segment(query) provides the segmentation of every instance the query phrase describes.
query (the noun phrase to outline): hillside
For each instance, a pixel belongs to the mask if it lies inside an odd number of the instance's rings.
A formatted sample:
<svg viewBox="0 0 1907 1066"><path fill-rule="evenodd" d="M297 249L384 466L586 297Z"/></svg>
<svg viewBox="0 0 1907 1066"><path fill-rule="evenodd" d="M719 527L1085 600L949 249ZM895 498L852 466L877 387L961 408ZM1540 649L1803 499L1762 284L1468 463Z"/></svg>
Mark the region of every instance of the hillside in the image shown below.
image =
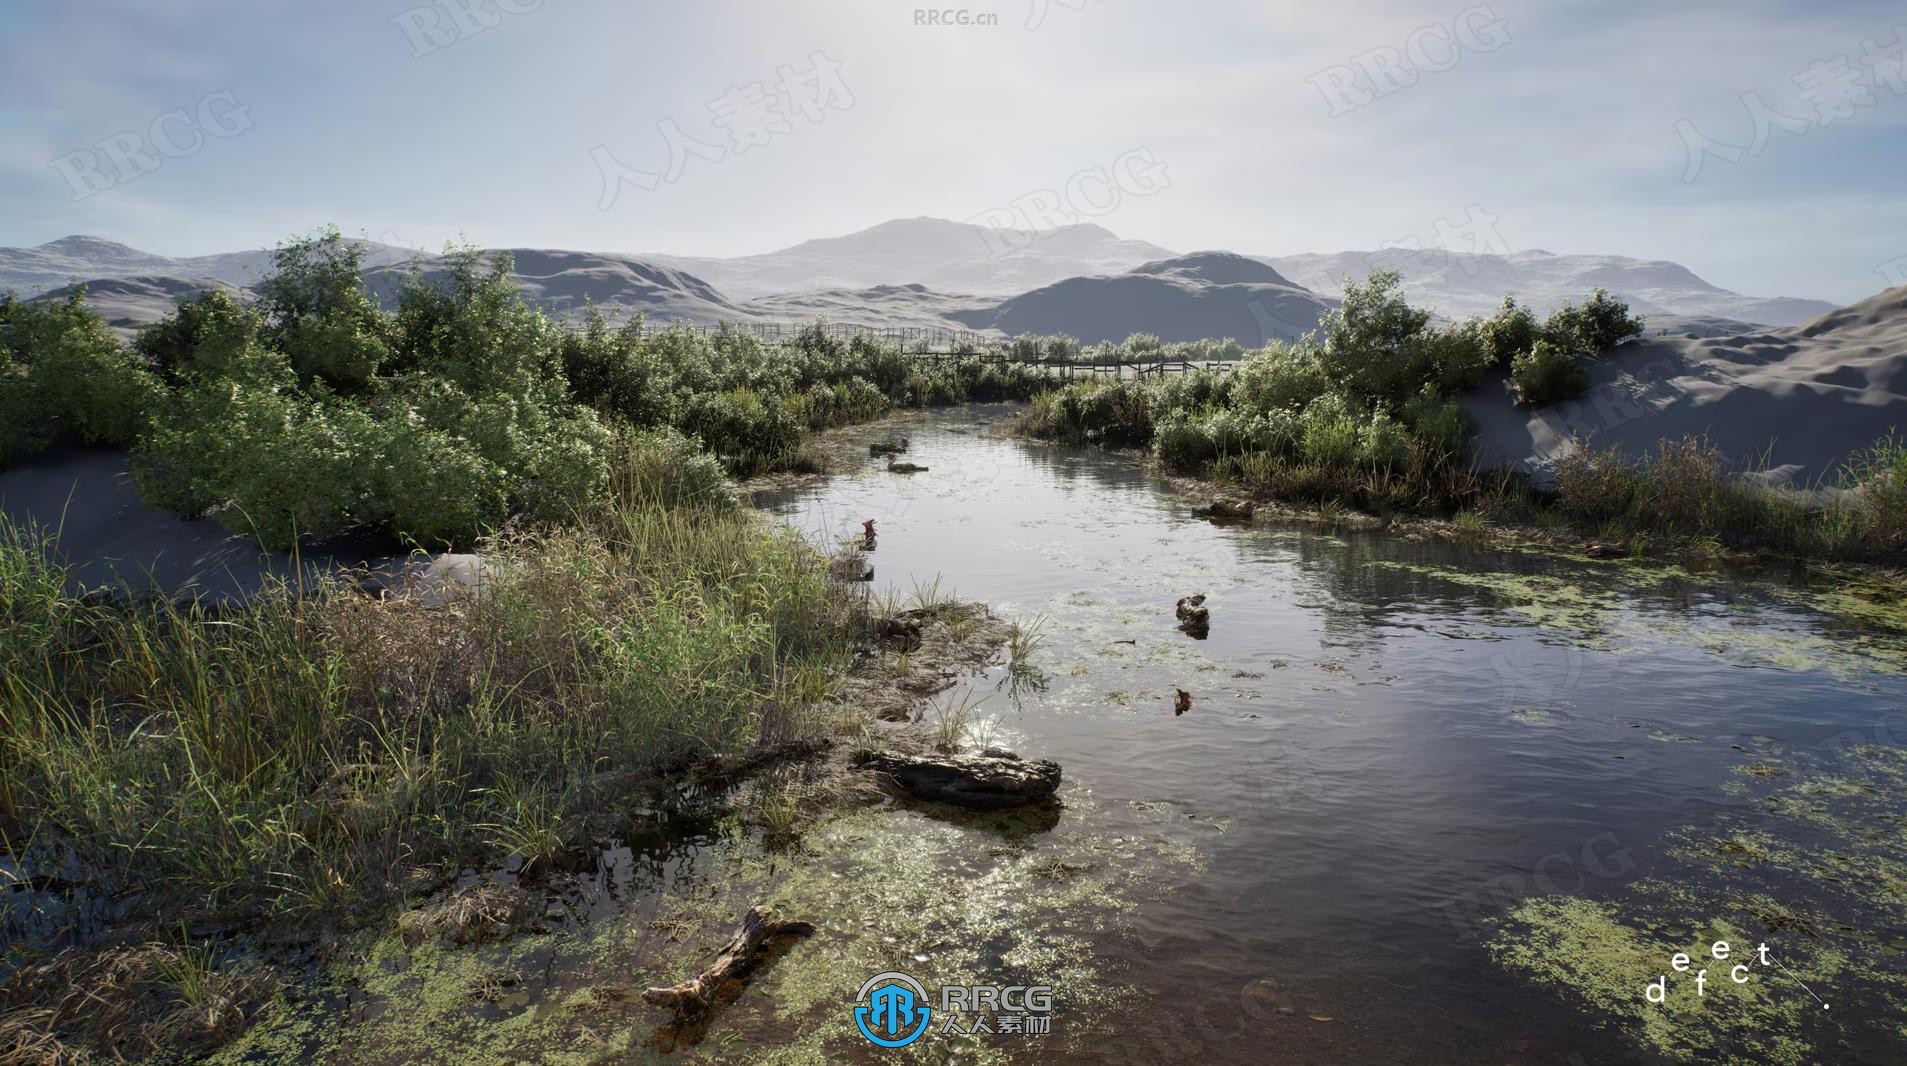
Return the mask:
<svg viewBox="0 0 1907 1066"><path fill-rule="evenodd" d="M1907 424L1907 287L1899 287L1793 327L1709 338L1669 337L1622 346L1592 364L1591 388L1581 399L1533 412L1511 406L1508 383L1496 378L1470 400L1479 458L1487 464L1514 464L1541 477L1582 438L1592 448L1615 447L1635 456L1663 439L1706 434L1733 461L1743 464L1766 462L1777 481L1806 485L1831 474L1842 458Z"/></svg>
<svg viewBox="0 0 1907 1066"><path fill-rule="evenodd" d="M974 328L995 328L1011 335L1064 333L1088 343L1120 340L1132 333L1154 333L1167 342L1229 337L1250 348L1272 339L1292 339L1312 329L1335 302L1295 285L1262 262L1225 252L1204 252L1149 263L1124 273L1071 278L1006 300L991 309L951 313L951 317Z"/></svg>
<svg viewBox="0 0 1907 1066"><path fill-rule="evenodd" d="M612 322L621 322L637 312L663 323L684 320L701 324L749 320L752 316L707 282L684 271L635 258L549 249L505 248L514 260L512 275L531 303L556 316L576 317L592 303ZM367 287L386 305L394 305L397 293L413 267L408 263L366 270ZM425 259L416 264L427 279L442 275L441 259Z"/></svg>
<svg viewBox="0 0 1907 1066"><path fill-rule="evenodd" d="M916 284L943 291L1008 296L1074 276L1119 272L1175 253L1147 242L1122 239L1099 225L1080 224L1047 231L993 230L981 226L925 217L893 220L844 236L815 239L769 253L724 259L646 253L642 258L679 267L704 278L739 300L790 292Z"/></svg>

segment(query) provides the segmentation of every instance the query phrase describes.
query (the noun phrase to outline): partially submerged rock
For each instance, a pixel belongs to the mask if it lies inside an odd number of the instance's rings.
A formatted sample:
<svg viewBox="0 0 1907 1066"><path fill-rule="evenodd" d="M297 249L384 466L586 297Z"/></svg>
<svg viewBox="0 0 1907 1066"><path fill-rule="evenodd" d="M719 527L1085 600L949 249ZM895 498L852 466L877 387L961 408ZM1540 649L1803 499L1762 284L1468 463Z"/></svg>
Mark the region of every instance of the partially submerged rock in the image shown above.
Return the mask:
<svg viewBox="0 0 1907 1066"><path fill-rule="evenodd" d="M1209 631L1209 609L1203 606L1206 597L1201 593L1180 598L1176 606L1176 615L1180 623L1179 628L1198 639L1203 639Z"/></svg>
<svg viewBox="0 0 1907 1066"><path fill-rule="evenodd" d="M979 810L996 810L1051 801L1061 781L1061 766L1049 760L1023 761L1017 754L994 747L975 755L913 755L894 752L862 753L856 762L891 777L900 788L919 799Z"/></svg>
<svg viewBox="0 0 1907 1066"><path fill-rule="evenodd" d="M1214 499L1209 503L1195 507L1193 511L1193 516L1218 521L1250 521L1255 514L1256 504L1246 500Z"/></svg>

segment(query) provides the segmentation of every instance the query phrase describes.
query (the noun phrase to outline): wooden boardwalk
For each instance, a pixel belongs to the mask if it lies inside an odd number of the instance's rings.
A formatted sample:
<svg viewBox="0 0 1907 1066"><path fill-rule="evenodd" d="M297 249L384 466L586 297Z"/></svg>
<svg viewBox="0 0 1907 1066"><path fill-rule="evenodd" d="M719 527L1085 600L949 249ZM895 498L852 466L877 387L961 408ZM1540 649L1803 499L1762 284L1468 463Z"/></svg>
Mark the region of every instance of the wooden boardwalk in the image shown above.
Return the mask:
<svg viewBox="0 0 1907 1066"><path fill-rule="evenodd" d="M1207 369L1223 373L1232 369L1234 360L1191 361L1167 359L1097 359L1082 354L1079 359L1029 358L1012 351L1014 338L982 331L927 327L875 327L821 324L740 323L714 327L682 323L667 325L645 322L642 331L644 338L681 330L701 336L713 336L725 330L750 336L767 346L791 345L803 331L818 328L829 338L846 342L861 336L899 349L911 359L932 366L972 362L1037 366L1067 381L1077 377L1148 378Z"/></svg>

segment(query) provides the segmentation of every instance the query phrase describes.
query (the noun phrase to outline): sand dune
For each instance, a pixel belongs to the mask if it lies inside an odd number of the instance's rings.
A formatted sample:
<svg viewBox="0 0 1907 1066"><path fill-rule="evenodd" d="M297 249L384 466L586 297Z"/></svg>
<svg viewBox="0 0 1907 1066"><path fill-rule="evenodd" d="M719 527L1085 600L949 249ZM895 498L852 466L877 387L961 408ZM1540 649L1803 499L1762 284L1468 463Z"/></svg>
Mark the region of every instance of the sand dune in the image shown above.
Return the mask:
<svg viewBox="0 0 1907 1066"><path fill-rule="evenodd" d="M1517 466L1542 478L1581 440L1593 448L1614 447L1635 456L1663 439L1706 433L1733 462L1769 466L1772 479L1802 486L1832 476L1844 458L1898 427L1907 431L1907 287L1900 287L1819 317L1803 325L1727 336L1660 338L1624 345L1592 365L1592 386L1584 398L1533 412L1513 406L1508 382L1499 374L1468 402L1477 424L1476 449L1483 463Z"/></svg>
<svg viewBox="0 0 1907 1066"><path fill-rule="evenodd" d="M212 279L238 288L253 285L270 271L274 252L268 248L190 257L168 257L138 250L100 237L75 235L29 248L0 248L0 291L13 291L25 298L75 283L135 276L163 276L181 279ZM411 250L358 239L367 268L406 262L413 256Z"/></svg>
<svg viewBox="0 0 1907 1066"><path fill-rule="evenodd" d="M513 256L513 276L529 301L555 316L578 317L592 302L611 322L620 322L639 312L663 324L680 320L704 324L750 320L752 316L707 282L681 270L635 258L558 250L515 248L502 250ZM365 271L366 280L372 292L387 305L395 305L397 294L413 268L409 262ZM428 280L443 277L441 258L420 260L416 265Z"/></svg>
<svg viewBox="0 0 1907 1066"><path fill-rule="evenodd" d="M1710 318L1777 325L1799 324L1834 308L1834 304L1816 299L1747 297L1713 285L1677 263L1612 255L1558 255L1538 250L1499 255L1415 249L1378 250L1268 257L1264 260L1312 291L1339 297L1345 277L1361 279L1378 266L1397 269L1403 278L1403 291L1416 304L1431 307L1446 317L1457 318L1494 311L1507 292L1542 314L1569 301L1578 301L1599 286L1629 301L1633 311L1646 315Z"/></svg>
<svg viewBox="0 0 1907 1066"><path fill-rule="evenodd" d="M183 278L164 275L136 275L123 277L101 278L86 282L88 304L99 313L122 339L130 340L141 326L159 320L172 313L178 302L194 298L211 289L237 290L233 286L213 278ZM35 300L63 300L77 286L64 286L40 295Z"/></svg>

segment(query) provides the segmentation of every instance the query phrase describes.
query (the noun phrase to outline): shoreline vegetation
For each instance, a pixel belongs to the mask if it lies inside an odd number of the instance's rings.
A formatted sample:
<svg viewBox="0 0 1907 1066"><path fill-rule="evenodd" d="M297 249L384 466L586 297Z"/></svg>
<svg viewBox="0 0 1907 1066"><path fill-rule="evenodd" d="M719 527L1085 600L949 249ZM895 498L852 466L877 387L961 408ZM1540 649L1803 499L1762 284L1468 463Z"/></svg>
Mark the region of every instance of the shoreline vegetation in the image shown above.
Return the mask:
<svg viewBox="0 0 1907 1066"><path fill-rule="evenodd" d="M589 867L602 841L717 819L771 847L789 846L821 811L880 799L882 784L851 761L867 751L960 750L965 726L925 720L932 697L1021 638L1013 627L932 587L889 602L837 580L835 563L796 534L741 505L714 461L671 437L671 451L637 451L619 465L608 502L587 521L491 537L483 583L436 598L367 595L346 579L269 586L239 605L75 597L45 538L7 523L0 537L0 875L26 884L27 932L0 960L0 1064L205 1052L246 1031L278 994L360 931L463 943L502 938L540 922L542 888ZM508 870L509 881L451 890L460 870Z"/></svg>
<svg viewBox="0 0 1907 1066"><path fill-rule="evenodd" d="M485 556L479 584L440 596L371 596L349 575L269 584L238 604L92 594L75 586L50 533L0 519L0 877L9 887L9 946L0 960L0 1064L201 1053L242 1033L303 963L284 961L284 945L340 945L339 933L384 927L482 937L517 927L522 893L442 894L461 868L558 877L597 841L669 820L687 803L770 840L786 836L822 807L880 795L875 776L849 766L850 749L960 746L960 721L922 724L927 700L1009 643L1012 627L931 587L889 603L839 579L841 561L745 507L733 479L820 467L814 432L919 404L1026 398L1048 381L1034 368L968 363L925 372L898 349L813 329L774 349L744 334L556 325L522 301L503 264L460 254L443 285L414 280L388 313L364 292L355 250L331 231L285 245L255 304L211 292L122 346L83 300L0 304L0 462L69 442L128 447L142 499L282 549L340 532L381 534L419 549L476 548Z"/></svg>
<svg viewBox="0 0 1907 1066"><path fill-rule="evenodd" d="M1154 381L1078 382L1035 396L1017 426L1029 438L1142 452L1183 489L1309 507L1334 520L1349 509L1388 522L1446 523L1455 537L1519 536L1585 539L1596 554L1636 556L1662 552L1712 557L1754 552L1894 568L1907 550L1907 438L1890 435L1848 458L1833 478L1804 492L1776 487L1729 461L1713 443L1699 436L1663 441L1647 456L1579 450L1558 462L1553 486L1540 487L1513 471L1480 469L1468 455L1469 420L1460 400L1492 367L1505 367L1524 405L1541 406L1579 395L1588 379L1582 363L1642 332L1642 322L1600 289L1579 307L1564 307L1540 323L1510 298L1495 316L1439 326L1400 296L1395 272L1378 271L1364 283L1348 283L1342 306L1324 321L1320 334L1250 352L1227 373L1197 370Z"/></svg>
<svg viewBox="0 0 1907 1066"><path fill-rule="evenodd" d="M1502 366L1527 404L1579 394L1585 360L1642 330L1623 305L1601 292L1540 322L1509 300L1496 316L1442 327L1401 299L1394 272L1352 284L1319 336L1243 354L1233 345L1164 346L1144 335L1084 352L1063 337L1013 341L1017 361L918 361L894 346L811 329L774 348L745 333L556 324L526 303L501 262L457 251L440 283L414 278L387 312L364 289L357 250L332 230L286 243L253 302L212 291L122 345L83 299L0 304L0 465L68 442L126 447L142 499L282 549L342 532L378 534L420 550L479 549L486 557L480 584L440 599L368 596L346 577L268 586L239 604L93 596L75 589L47 533L0 519L0 878L27 884L54 954L21 940L0 961L0 1064L205 1051L241 1033L285 978L272 943L333 945L339 930L394 927L402 936L500 936L534 918L535 901L518 891L443 892L462 868L554 873L691 786L720 802L763 839L787 835L818 810L878 791L848 756L873 744L958 751L967 737L958 706L923 724L925 701L1008 647L1016 670L1038 638L926 587L908 604L878 602L836 576L854 570L742 505L736 483L772 484L826 470L822 433L918 406L1027 400L1020 431L1050 441L1146 451L1165 472L1249 497L1444 521L1461 537L1513 526L1594 535L1636 555L1663 545L1718 552L1750 547L1864 563L1894 558L1907 543L1907 442L1889 439L1851 460L1838 492L1814 503L1749 484L1702 441L1669 442L1642 462L1588 453L1565 462L1553 492L1469 464L1461 395ZM1157 357L1165 351L1239 357L1228 374L1205 369L1150 381L1064 382L1033 362L1050 355ZM762 775L792 760L814 773ZM733 789L769 775L787 786Z"/></svg>

